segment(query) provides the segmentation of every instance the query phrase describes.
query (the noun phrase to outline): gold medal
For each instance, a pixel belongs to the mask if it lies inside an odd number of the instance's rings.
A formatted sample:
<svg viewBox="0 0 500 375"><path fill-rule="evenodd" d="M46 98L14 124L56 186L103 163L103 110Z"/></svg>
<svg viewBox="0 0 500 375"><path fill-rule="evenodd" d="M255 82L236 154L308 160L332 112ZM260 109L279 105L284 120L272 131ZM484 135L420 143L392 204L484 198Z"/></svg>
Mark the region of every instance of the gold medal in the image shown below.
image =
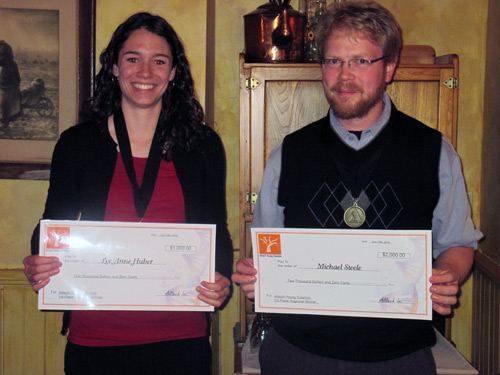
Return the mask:
<svg viewBox="0 0 500 375"><path fill-rule="evenodd" d="M344 214L344 221L349 227L353 228L357 228L361 226L365 221L365 213L363 209L357 205L357 202L354 202L353 206L352 206L348 208L347 209Z"/></svg>

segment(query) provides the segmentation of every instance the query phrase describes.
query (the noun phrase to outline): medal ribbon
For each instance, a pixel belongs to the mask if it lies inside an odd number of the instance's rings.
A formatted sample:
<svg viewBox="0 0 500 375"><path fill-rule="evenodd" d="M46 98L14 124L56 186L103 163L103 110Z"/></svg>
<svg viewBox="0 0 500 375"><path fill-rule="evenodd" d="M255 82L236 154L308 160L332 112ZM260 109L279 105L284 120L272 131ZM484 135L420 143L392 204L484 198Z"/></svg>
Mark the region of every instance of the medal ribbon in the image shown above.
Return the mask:
<svg viewBox="0 0 500 375"><path fill-rule="evenodd" d="M130 142L126 125L122 110L120 108L114 115L114 125L119 147L126 171L133 190L134 198L134 203L137 215L142 220L148 205L151 199L157 178L162 156L162 149L159 143L161 132L160 128L157 124L151 145L141 185L140 188L138 185L132 157Z"/></svg>
<svg viewBox="0 0 500 375"><path fill-rule="evenodd" d="M386 140L379 148L362 160L356 160L353 165L349 165L338 157L334 151L333 157L337 171L340 175L341 179L351 191L353 199L357 200L359 197L362 191L366 186L373 172L380 157L390 143ZM359 150L354 153L357 155L363 151Z"/></svg>

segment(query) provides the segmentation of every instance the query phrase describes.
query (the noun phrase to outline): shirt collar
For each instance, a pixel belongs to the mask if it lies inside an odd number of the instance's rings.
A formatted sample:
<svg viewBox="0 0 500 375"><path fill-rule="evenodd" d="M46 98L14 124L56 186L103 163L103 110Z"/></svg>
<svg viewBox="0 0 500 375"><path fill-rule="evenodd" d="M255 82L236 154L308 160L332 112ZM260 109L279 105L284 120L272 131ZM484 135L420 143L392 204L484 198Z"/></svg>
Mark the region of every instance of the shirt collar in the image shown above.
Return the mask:
<svg viewBox="0 0 500 375"><path fill-rule="evenodd" d="M345 129L344 127L336 117L330 108L329 114L330 124L333 131L349 146L357 150L362 148L371 142L385 126L389 120L392 107L391 101L387 93L384 91L383 98L384 109L376 122L362 132L361 139L359 139L354 135Z"/></svg>

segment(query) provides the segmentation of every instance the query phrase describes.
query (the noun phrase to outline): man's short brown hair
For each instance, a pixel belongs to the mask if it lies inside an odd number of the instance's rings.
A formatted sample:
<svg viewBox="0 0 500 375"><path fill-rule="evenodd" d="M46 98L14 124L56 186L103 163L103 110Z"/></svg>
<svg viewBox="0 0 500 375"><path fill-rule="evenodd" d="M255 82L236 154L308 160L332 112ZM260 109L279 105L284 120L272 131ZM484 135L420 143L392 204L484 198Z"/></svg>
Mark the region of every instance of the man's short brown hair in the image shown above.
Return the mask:
<svg viewBox="0 0 500 375"><path fill-rule="evenodd" d="M315 31L318 42L319 56L321 60L324 56L325 43L328 37L337 32L359 32L363 34L370 40L380 45L386 58L386 62L398 62L402 43L402 34L400 26L393 15L385 8L375 2L350 1L330 5L327 11L322 17Z"/></svg>

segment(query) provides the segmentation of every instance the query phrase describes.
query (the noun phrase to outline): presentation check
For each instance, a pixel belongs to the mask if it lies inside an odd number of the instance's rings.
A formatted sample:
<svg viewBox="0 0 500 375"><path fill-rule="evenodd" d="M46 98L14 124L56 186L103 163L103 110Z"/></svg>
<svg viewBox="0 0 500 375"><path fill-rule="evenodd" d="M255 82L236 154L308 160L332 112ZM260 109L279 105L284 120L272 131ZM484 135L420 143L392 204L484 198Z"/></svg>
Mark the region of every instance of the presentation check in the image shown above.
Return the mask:
<svg viewBox="0 0 500 375"><path fill-rule="evenodd" d="M59 274L52 277L48 285L40 290L38 297L38 309L63 310L109 310L214 311L213 307L199 300L195 288L202 281L214 282L215 274L215 242L216 230L215 225L108 222L80 221L62 221L42 220L40 228L40 256L57 256L62 263Z"/></svg>
<svg viewBox="0 0 500 375"><path fill-rule="evenodd" d="M255 287L255 312L261 312L390 318L432 320L432 304L429 291L430 285L429 278L432 274L432 244L431 231L336 230L309 229L251 228L255 267L258 272Z"/></svg>

